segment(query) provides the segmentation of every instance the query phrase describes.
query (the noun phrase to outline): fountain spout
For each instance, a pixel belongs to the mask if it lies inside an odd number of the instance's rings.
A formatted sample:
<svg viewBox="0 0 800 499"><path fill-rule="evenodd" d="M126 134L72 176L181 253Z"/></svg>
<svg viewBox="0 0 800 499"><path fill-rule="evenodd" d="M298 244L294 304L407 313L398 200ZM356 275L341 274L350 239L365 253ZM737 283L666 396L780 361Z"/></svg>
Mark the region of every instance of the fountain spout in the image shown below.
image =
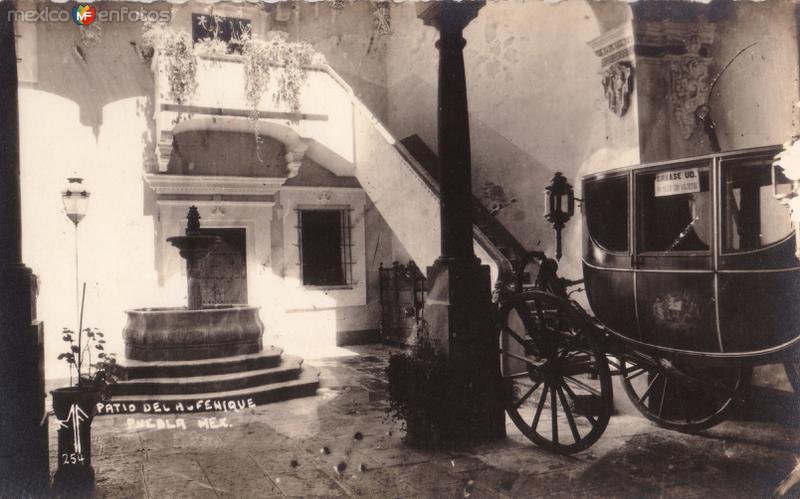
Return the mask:
<svg viewBox="0 0 800 499"><path fill-rule="evenodd" d="M202 258L206 257L211 250L220 240L219 236L203 235L200 230L200 216L196 206L190 206L187 216L187 225L184 236L174 236L166 239L178 249L180 256L186 260L188 288L188 309L197 310L202 308L202 288L198 271L198 263Z"/></svg>

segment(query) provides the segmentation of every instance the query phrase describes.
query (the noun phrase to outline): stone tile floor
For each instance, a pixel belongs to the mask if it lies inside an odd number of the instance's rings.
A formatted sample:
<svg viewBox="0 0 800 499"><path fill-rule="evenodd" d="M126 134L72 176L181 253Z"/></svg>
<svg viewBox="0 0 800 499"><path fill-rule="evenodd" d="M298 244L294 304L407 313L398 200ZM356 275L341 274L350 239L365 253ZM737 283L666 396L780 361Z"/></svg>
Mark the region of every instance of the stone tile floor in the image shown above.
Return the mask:
<svg viewBox="0 0 800 499"><path fill-rule="evenodd" d="M635 413L614 415L604 436L590 449L573 456L555 456L531 444L509 422L507 439L461 451L426 451L404 446L400 427L385 418L386 397L383 370L392 348L382 346L351 347L358 355L310 362L321 370L321 387L317 396L232 412L180 415L125 415L97 417L93 425L93 462L97 475L96 496L117 498L390 497L482 498L487 497L769 497L777 483L791 470L800 451L800 430L795 426L749 421L726 422L702 435L687 435L659 429ZM153 424L175 424L181 418L186 428L136 429L132 422L141 422L151 416ZM51 470L55 470L55 418L50 418L51 444ZM213 424L206 418L217 417Z"/></svg>

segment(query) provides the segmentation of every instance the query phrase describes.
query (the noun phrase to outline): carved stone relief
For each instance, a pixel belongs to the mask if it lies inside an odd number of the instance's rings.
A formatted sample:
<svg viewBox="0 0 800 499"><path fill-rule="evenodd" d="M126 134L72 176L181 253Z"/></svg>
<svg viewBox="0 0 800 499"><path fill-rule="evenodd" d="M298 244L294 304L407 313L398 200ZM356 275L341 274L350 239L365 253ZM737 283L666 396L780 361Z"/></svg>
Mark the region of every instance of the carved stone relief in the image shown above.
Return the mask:
<svg viewBox="0 0 800 499"><path fill-rule="evenodd" d="M709 72L710 58L693 55L676 57L670 60L670 101L672 114L684 137L688 139L691 135L696 126L694 112L697 107L706 102L709 86Z"/></svg>
<svg viewBox="0 0 800 499"><path fill-rule="evenodd" d="M630 102L630 96L633 86L633 68L630 62L626 61L621 61L613 64L606 69L602 78L602 83L609 108L615 115L622 117L628 109Z"/></svg>

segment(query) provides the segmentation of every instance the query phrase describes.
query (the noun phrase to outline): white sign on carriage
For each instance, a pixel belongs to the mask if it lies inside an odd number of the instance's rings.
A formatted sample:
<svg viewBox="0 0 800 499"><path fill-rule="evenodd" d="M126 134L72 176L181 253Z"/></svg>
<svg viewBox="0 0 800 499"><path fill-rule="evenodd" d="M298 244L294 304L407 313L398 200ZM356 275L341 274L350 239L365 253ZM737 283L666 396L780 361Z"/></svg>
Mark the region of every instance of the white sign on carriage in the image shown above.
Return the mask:
<svg viewBox="0 0 800 499"><path fill-rule="evenodd" d="M698 168L689 169L665 172L658 174L655 179L655 196L658 197L700 192L700 177Z"/></svg>

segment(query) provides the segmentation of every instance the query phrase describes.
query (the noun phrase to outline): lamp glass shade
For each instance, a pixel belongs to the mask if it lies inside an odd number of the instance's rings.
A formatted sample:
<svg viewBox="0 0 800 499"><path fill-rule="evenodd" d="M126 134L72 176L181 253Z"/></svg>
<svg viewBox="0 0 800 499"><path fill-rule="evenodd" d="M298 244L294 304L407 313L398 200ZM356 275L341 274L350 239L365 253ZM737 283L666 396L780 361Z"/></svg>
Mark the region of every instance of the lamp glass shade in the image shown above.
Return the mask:
<svg viewBox="0 0 800 499"><path fill-rule="evenodd" d="M88 209L90 194L83 184L83 180L79 178L69 178L66 189L62 193L62 201L65 212L68 218L76 225L85 217Z"/></svg>

